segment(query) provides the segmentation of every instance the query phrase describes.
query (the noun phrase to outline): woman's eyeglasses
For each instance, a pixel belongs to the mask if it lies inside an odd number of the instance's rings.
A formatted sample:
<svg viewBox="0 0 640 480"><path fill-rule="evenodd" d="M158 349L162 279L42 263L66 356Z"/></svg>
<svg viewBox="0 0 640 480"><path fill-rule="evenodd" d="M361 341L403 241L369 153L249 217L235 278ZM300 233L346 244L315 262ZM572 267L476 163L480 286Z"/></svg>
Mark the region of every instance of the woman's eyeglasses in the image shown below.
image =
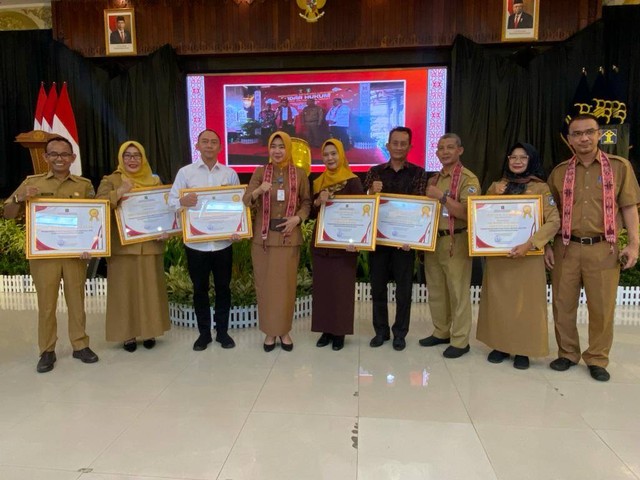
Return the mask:
<svg viewBox="0 0 640 480"><path fill-rule="evenodd" d="M133 159L138 159L142 158L142 155L140 154L132 154L127 153L123 154L123 156L124 159L130 159L135 158Z"/></svg>
<svg viewBox="0 0 640 480"><path fill-rule="evenodd" d="M529 159L529 156L525 155L511 155L507 157L510 161L525 161Z"/></svg>

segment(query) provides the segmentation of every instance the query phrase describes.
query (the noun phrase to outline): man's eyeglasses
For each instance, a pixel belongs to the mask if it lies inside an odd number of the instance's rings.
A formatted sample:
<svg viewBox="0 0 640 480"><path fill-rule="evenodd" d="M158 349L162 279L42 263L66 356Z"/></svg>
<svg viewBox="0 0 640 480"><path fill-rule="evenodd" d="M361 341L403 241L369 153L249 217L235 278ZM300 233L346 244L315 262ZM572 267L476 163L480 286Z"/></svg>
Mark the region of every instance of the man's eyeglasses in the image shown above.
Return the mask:
<svg viewBox="0 0 640 480"><path fill-rule="evenodd" d="M67 160L71 158L72 158L73 154L71 153L64 152L60 153L56 152L47 152L45 154L48 159L54 160L58 158L62 158L63 160Z"/></svg>
<svg viewBox="0 0 640 480"><path fill-rule="evenodd" d="M529 156L525 155L511 155L507 157L510 161L527 161L529 158Z"/></svg>
<svg viewBox="0 0 640 480"><path fill-rule="evenodd" d="M134 154L127 153L123 154L123 156L124 159L130 159L135 158L133 159L138 159L142 158L142 155L140 154Z"/></svg>
<svg viewBox="0 0 640 480"><path fill-rule="evenodd" d="M582 131L578 131L567 134L573 138L580 138L585 135L590 137L595 135L595 134L599 132L599 130L597 129L587 129L589 130Z"/></svg>

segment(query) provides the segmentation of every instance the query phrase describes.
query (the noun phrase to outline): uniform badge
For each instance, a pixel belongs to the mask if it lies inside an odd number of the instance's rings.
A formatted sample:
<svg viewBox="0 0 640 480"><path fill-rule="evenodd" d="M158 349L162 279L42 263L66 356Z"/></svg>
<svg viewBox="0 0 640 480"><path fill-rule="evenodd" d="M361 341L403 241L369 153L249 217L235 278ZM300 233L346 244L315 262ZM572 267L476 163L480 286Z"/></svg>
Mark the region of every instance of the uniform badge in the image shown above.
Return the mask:
<svg viewBox="0 0 640 480"><path fill-rule="evenodd" d="M556 205L555 200L553 196L554 195L548 195L548 203L550 206L554 206Z"/></svg>
<svg viewBox="0 0 640 480"><path fill-rule="evenodd" d="M474 194L478 191L477 190L475 186L472 186L468 187L468 193L473 194Z"/></svg>

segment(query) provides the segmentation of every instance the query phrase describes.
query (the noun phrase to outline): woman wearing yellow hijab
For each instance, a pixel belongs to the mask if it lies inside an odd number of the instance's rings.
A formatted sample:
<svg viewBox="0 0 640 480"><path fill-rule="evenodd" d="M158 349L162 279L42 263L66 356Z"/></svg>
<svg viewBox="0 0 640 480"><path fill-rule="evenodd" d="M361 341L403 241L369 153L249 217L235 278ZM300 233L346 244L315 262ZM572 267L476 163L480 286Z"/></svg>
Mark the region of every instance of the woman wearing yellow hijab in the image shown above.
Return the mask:
<svg viewBox="0 0 640 480"><path fill-rule="evenodd" d="M312 331L322 333L316 345L321 348L331 343L333 350L343 349L345 335L353 335L355 286L357 254L353 247L344 250L315 247L312 243L313 279L313 296ZM323 162L326 169L313 183L314 197L312 215L316 217L322 205L335 195L363 195L364 191L360 179L351 171L346 158L343 145L339 140L329 139L322 145Z"/></svg>
<svg viewBox="0 0 640 480"><path fill-rule="evenodd" d="M155 346L155 337L160 336L170 328L168 305L163 263L164 242L154 240L122 246L114 213L112 214L111 225L111 257L107 258L108 270L107 285L106 340L123 342L123 348L130 353L137 349L136 337L142 337L144 347L149 349ZM126 141L120 147L118 155L118 166L114 173L103 178L98 189L96 197L109 200L112 211L116 209L123 197L134 188L141 188L157 186L161 184L160 178L152 173L143 145L133 141Z"/></svg>
<svg viewBox="0 0 640 480"><path fill-rule="evenodd" d="M259 314L259 328L265 335L263 349L268 352L273 350L279 336L282 349L290 352L293 348L293 342L289 334L292 324L294 310L297 281L297 274L302 236L300 225L309 215L311 201L309 183L305 171L292 163L292 140L286 133L278 131L269 138L269 162L266 166L258 167L253 174L243 199L244 204L255 209L254 233L252 243L252 259Z"/></svg>

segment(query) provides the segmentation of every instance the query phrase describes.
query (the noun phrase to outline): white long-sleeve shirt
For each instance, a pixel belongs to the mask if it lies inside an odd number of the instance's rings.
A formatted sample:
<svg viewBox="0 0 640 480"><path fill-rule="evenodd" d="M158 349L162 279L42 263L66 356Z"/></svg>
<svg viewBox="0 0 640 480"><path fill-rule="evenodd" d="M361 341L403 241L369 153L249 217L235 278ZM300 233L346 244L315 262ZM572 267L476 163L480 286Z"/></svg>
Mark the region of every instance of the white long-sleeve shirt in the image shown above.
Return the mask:
<svg viewBox="0 0 640 480"><path fill-rule="evenodd" d="M232 169L217 162L211 170L201 159L200 159L189 165L182 167L178 172L169 195L168 204L177 210L183 208L179 201L181 189L206 187L240 185L238 174ZM233 242L226 240L202 242L186 242L185 245L190 248L200 251L217 251L228 247Z"/></svg>

